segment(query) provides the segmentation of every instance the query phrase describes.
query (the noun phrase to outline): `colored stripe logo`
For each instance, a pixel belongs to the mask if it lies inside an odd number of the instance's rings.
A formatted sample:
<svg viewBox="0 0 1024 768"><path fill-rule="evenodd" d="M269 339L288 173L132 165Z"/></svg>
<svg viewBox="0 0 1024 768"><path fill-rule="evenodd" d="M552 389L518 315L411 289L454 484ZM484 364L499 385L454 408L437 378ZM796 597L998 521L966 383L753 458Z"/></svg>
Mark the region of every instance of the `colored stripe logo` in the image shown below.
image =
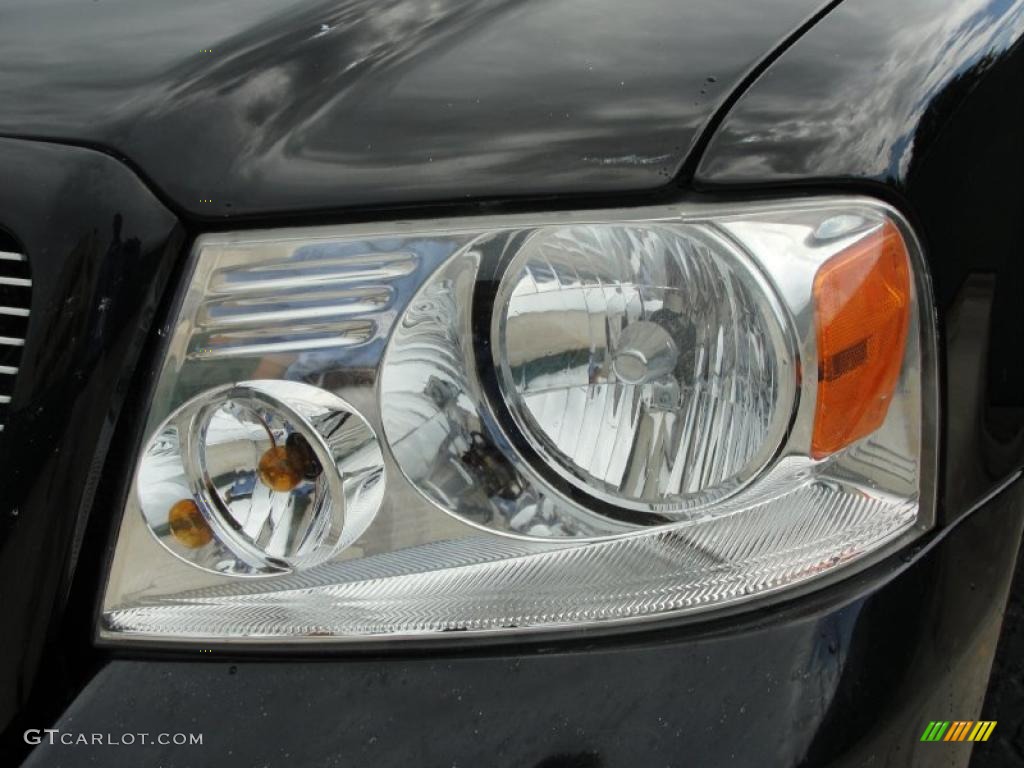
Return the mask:
<svg viewBox="0 0 1024 768"><path fill-rule="evenodd" d="M919 741L952 741L959 742L968 741L975 742L988 741L998 721L931 721L925 729Z"/></svg>

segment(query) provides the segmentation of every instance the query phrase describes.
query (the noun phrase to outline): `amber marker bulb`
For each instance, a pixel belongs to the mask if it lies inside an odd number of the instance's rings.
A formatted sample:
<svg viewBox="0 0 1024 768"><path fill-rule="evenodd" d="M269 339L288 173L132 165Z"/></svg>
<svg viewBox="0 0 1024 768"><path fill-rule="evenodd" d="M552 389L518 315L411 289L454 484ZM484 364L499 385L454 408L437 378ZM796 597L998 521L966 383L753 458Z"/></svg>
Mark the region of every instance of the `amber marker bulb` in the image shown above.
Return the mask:
<svg viewBox="0 0 1024 768"><path fill-rule="evenodd" d="M263 453L258 464L259 475L262 482L274 491L287 492L292 490L299 485L303 478L301 468L297 466L286 446L273 446Z"/></svg>
<svg viewBox="0 0 1024 768"><path fill-rule="evenodd" d="M213 540L213 532L194 501L190 499L181 499L170 508L168 515L168 520L171 532L177 541L190 549L196 549L205 545Z"/></svg>

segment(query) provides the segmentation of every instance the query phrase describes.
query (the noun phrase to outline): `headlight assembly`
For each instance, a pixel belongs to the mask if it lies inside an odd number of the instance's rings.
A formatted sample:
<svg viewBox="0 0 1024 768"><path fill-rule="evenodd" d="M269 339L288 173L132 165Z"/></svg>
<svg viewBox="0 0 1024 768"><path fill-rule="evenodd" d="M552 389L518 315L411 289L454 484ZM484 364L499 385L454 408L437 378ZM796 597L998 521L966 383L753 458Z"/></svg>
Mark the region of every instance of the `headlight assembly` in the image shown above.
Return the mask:
<svg viewBox="0 0 1024 768"><path fill-rule="evenodd" d="M421 636L455 630L489 632L546 629L638 620L718 608L771 595L878 556L931 525L934 472L934 334L926 276L912 231L893 210L867 199L830 198L725 207L671 207L203 236L194 248L193 268L158 380L105 594L101 632L107 640L340 640Z"/></svg>

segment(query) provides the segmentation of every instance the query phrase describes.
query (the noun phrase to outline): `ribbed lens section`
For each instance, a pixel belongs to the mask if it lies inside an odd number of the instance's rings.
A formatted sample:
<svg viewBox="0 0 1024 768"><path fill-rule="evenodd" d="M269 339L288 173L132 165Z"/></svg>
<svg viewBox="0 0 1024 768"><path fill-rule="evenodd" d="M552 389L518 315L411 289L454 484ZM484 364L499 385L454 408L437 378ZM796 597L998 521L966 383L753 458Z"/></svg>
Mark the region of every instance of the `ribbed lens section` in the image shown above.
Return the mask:
<svg viewBox="0 0 1024 768"><path fill-rule="evenodd" d="M696 610L801 583L884 542L914 522L915 502L880 498L823 484L810 484L793 493L785 493L763 506L686 530L663 530L586 546L558 547L526 556L522 541L472 542L480 561L468 563L464 550L445 541L425 551L388 554L374 563L358 560L337 562L317 570L285 577L262 593L230 584L184 594L162 604L155 600L106 614L109 629L173 636L287 636L303 632L313 635L378 635L579 624L644 616L669 611ZM422 572L426 561L436 570Z"/></svg>
<svg viewBox="0 0 1024 768"><path fill-rule="evenodd" d="M586 490L635 508L689 505L719 497L734 489L767 461L781 438L778 430L791 411L791 391L783 386L783 377L793 378L792 366L769 292L743 258L701 231L642 225L580 225L541 230L529 239L510 264L497 294L495 344L505 398L517 423L533 446L567 479Z"/></svg>

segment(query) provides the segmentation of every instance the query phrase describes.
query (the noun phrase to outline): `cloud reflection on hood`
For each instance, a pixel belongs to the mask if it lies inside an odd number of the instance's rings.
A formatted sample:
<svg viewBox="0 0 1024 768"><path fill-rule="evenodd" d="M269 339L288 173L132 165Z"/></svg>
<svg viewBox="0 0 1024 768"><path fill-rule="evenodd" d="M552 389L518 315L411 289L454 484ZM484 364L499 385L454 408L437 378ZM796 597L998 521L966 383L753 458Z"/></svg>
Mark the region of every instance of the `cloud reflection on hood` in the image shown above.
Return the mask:
<svg viewBox="0 0 1024 768"><path fill-rule="evenodd" d="M0 32L0 129L102 143L129 158L182 207L203 215L303 210L499 196L613 192L656 189L671 183L702 127L744 74L817 8L821 0L761 0L755 13L748 0L629 0L279 0L179 0L170 6L160 0L112 0L83 4L73 0L8 0Z"/></svg>
<svg viewBox="0 0 1024 768"><path fill-rule="evenodd" d="M858 0L841 4L790 51L783 55L738 103L711 144L697 174L700 180L717 182L764 181L844 174L855 157L862 175L893 182L906 176L916 148L915 133L930 105L957 77L961 87L1012 45L1024 27L1024 3L1019 0L954 0L939 10L930 0L902 0L898 16L886 12L889 0Z"/></svg>

